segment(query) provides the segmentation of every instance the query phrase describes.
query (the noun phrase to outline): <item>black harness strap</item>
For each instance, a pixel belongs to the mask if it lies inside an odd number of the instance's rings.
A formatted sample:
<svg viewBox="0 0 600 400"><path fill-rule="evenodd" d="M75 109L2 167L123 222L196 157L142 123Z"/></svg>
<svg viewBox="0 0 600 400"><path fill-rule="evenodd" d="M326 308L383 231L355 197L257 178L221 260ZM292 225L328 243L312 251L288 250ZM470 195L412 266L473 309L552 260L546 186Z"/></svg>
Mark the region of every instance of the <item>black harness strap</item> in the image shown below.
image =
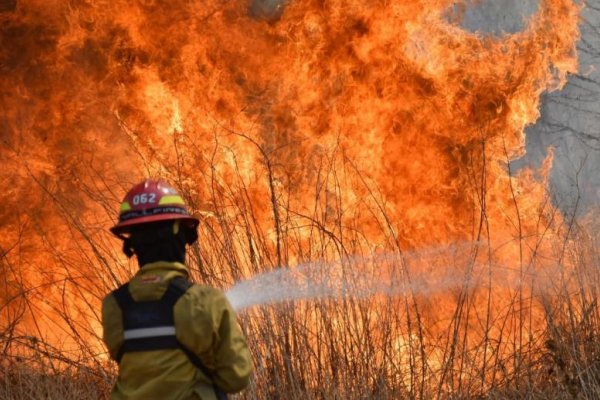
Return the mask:
<svg viewBox="0 0 600 400"><path fill-rule="evenodd" d="M122 312L123 326L125 339L117 355L117 360L119 364L124 353L131 352L171 349L179 349L185 353L191 363L212 381L214 382L214 374L202 362L199 357L177 340L175 332L174 307L177 302L193 284L180 276L171 280L163 296L157 300L137 302L133 299L129 291L127 283L114 290L113 294ZM227 399L227 395L213 384L218 400ZM151 335L158 330L163 330L161 335Z"/></svg>
<svg viewBox="0 0 600 400"><path fill-rule="evenodd" d="M173 307L178 299L184 293L174 293L171 283L168 287L165 293L161 299L157 300L142 302L135 302L132 297L128 289L128 283L119 288L113 293L118 304L122 312L124 334L137 330L144 329L149 329L157 327L174 327ZM173 331L173 335L154 336L130 339L126 337L123 344L120 349L116 360L120 362L122 355L127 352L146 351L178 348L178 342Z"/></svg>

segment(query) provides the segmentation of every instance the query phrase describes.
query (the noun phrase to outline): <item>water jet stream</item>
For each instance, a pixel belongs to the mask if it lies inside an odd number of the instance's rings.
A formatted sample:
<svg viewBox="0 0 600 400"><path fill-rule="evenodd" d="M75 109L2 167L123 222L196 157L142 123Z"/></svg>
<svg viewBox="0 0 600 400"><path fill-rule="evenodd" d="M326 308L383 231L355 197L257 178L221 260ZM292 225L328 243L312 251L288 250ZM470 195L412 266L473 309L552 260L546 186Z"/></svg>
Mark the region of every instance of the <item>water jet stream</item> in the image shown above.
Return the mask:
<svg viewBox="0 0 600 400"><path fill-rule="evenodd" d="M344 299L361 299L377 295L396 296L427 296L455 290L483 287L488 284L489 273L493 273L493 288L513 288L518 286L519 282L517 271L478 262L476 254L481 253L482 247L476 243L450 245L446 248L436 248L405 254L381 254L364 257L358 256L332 262L308 262L292 268L286 266L263 273L237 283L225 292L234 309L240 311L255 306L274 304L297 300Z"/></svg>

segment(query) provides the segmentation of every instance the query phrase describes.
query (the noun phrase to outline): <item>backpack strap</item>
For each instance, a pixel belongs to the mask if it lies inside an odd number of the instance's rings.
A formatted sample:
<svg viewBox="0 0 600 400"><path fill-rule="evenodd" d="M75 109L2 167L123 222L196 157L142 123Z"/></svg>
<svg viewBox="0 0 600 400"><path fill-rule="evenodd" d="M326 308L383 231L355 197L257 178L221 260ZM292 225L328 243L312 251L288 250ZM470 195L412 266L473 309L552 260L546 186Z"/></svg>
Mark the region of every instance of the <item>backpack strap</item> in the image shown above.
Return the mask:
<svg viewBox="0 0 600 400"><path fill-rule="evenodd" d="M122 312L124 341L117 355L117 359L119 363L123 355L128 352L147 351L178 348L173 313L173 308L177 300L186 292L170 285L161 299L141 302L135 302L129 291L129 285L125 284L116 290L113 294Z"/></svg>

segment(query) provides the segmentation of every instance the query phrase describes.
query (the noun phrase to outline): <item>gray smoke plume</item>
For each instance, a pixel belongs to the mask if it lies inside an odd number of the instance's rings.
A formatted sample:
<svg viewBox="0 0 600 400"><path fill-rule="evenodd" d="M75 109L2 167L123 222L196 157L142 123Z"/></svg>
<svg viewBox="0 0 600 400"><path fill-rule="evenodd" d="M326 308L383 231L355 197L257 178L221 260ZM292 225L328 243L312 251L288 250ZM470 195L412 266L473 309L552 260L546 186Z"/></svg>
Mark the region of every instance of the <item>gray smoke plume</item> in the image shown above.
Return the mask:
<svg viewBox="0 0 600 400"><path fill-rule="evenodd" d="M270 22L276 21L280 18L284 11L285 7L289 2L291 0L253 0L249 7L249 13L253 18L266 20Z"/></svg>
<svg viewBox="0 0 600 400"><path fill-rule="evenodd" d="M538 167L546 156L549 147L554 148L554 162L550 178L551 192L556 205L567 215L583 214L592 207L600 205L600 68L600 0L587 0L584 5L581 21L581 38L577 46L580 64L579 73L570 77L567 85L563 90L546 94L542 97L541 118L526 130L526 154L522 159L514 161L514 170L527 166ZM472 4L468 4L462 15L462 24L465 29L483 34L498 35L517 32L525 27L527 19L538 10L539 5L537 0L507 0L501 1L485 0Z"/></svg>
<svg viewBox="0 0 600 400"><path fill-rule="evenodd" d="M577 46L580 64L579 73L571 76L567 85L562 91L547 94L543 97L540 121L527 130L527 156L519 162L528 165L536 165L545 157L547 148L551 146L555 149L554 165L551 174L551 185L556 202L566 214L583 214L591 207L600 206L600 69L600 0L591 0L586 2L581 19L581 38Z"/></svg>
<svg viewBox="0 0 600 400"><path fill-rule="evenodd" d="M486 0L470 4L468 4L463 17L462 26L469 31L495 35L500 35L504 33L513 33L521 31L526 25L527 21L538 9L538 0L507 0L499 1Z"/></svg>

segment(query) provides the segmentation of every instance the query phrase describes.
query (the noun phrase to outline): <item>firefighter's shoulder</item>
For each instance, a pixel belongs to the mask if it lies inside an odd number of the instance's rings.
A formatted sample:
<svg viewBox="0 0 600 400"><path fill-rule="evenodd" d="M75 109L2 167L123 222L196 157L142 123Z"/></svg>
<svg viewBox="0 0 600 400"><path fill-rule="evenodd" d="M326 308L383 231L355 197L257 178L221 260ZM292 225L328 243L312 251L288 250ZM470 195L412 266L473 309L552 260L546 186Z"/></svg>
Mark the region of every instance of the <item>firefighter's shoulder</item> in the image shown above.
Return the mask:
<svg viewBox="0 0 600 400"><path fill-rule="evenodd" d="M188 303L186 307L192 307L207 312L218 312L231 309L231 306L225 294L222 290L210 286L199 284L193 284L187 291L183 299L184 303Z"/></svg>
<svg viewBox="0 0 600 400"><path fill-rule="evenodd" d="M177 328L177 338L187 346L193 349L195 353L210 353L210 349L217 345L219 338L219 331L223 317L223 314L227 314L230 309L227 299L222 291L212 287L199 284L193 284L186 292L177 303L174 308L174 317Z"/></svg>

